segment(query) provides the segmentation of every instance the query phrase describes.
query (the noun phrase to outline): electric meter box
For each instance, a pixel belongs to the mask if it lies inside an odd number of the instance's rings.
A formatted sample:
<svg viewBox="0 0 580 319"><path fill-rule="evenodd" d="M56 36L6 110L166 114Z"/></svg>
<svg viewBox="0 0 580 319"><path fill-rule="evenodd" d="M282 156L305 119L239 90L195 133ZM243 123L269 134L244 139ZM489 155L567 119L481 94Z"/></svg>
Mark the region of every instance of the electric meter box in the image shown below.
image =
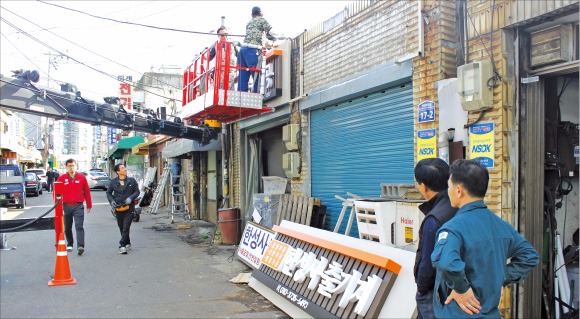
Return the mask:
<svg viewBox="0 0 580 319"><path fill-rule="evenodd" d="M290 124L282 127L282 138L288 151L293 151L298 150L298 140L299 128L299 124Z"/></svg>
<svg viewBox="0 0 580 319"><path fill-rule="evenodd" d="M493 76L492 66L490 62L482 61L463 65L458 67L457 71L458 75L457 86L457 92L461 97L461 104L464 111L481 111L489 109L493 107L492 102L492 97L493 95L492 88L488 87L488 82Z"/></svg>
<svg viewBox="0 0 580 319"><path fill-rule="evenodd" d="M386 201L383 199L365 199L354 201L354 205L357 219L357 224L359 231L359 238L375 241L385 245L413 252L417 251L419 236L419 229L424 216L418 207L423 201Z"/></svg>
<svg viewBox="0 0 580 319"><path fill-rule="evenodd" d="M282 168L284 169L285 173L288 178L293 178L300 177L299 169L300 165L300 157L298 152L290 152L282 155Z"/></svg>

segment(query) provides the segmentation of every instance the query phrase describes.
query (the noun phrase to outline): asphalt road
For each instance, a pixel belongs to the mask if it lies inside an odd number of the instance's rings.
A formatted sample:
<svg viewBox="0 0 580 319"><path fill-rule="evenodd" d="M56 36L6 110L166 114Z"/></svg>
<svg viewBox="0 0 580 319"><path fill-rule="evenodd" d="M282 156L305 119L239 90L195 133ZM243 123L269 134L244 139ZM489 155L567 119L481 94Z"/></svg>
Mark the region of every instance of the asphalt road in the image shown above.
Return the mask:
<svg viewBox="0 0 580 319"><path fill-rule="evenodd" d="M13 249L0 251L0 318L287 318L287 316L247 285L229 283L230 279L242 272L251 272L250 268L234 257L234 246L212 244L214 225L201 221L183 221L178 217L175 224L171 224L168 215L162 211L157 214L142 214L141 221L133 224L131 230L132 250L126 255L118 254L119 231L103 192L95 189L92 193L94 205L93 212L85 214L86 250L82 256L77 256L76 249L67 256L72 276L77 281L76 285L51 287L47 285L56 269L55 234L52 230L6 233L7 243ZM52 194L45 192L38 197L28 197L26 209L9 208L4 218L29 218L39 216L52 206ZM178 224L192 226L188 229L177 229Z"/></svg>

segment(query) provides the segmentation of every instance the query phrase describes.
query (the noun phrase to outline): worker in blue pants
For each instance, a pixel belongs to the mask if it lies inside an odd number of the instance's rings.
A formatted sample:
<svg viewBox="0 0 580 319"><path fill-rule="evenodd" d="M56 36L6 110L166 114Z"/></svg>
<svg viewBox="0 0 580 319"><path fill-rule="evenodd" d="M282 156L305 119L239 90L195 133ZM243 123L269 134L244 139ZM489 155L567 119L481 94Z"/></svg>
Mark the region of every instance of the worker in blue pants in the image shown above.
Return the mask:
<svg viewBox="0 0 580 319"><path fill-rule="evenodd" d="M171 165L172 182L172 186L180 183L181 168L181 164L179 160L174 160ZM175 193L179 191L179 187L173 187L173 193ZM179 176L177 177L174 176Z"/></svg>

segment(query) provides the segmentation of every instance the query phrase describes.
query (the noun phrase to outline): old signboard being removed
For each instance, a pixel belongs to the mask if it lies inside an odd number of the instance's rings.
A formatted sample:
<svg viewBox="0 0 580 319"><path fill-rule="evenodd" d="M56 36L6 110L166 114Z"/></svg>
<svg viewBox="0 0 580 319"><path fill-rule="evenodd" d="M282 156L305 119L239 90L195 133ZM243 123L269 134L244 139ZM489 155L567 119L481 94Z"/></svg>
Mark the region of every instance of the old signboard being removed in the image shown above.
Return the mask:
<svg viewBox="0 0 580 319"><path fill-rule="evenodd" d="M371 318L386 317L409 318L413 316L416 306L414 298L416 291L412 272L414 260L414 253L363 240L286 221L279 226L274 226L273 230L277 233L276 238L270 242L262 258L260 267L253 271L249 285L291 316L303 318Z"/></svg>

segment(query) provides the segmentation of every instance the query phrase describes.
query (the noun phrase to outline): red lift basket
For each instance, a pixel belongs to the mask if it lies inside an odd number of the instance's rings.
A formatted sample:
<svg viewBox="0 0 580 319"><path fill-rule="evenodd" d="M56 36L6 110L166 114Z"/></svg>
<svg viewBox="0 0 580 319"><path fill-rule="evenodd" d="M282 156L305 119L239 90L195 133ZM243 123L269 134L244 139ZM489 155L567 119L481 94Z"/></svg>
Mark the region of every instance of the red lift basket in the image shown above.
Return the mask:
<svg viewBox="0 0 580 319"><path fill-rule="evenodd" d="M185 70L183 77L182 107L181 118L186 121L193 121L193 126L203 124L205 120L216 120L223 123L228 123L263 113L270 112L270 108L263 107L263 95L259 93L242 92L236 91L236 87L232 87L234 77L238 77L239 65L231 66L231 56L233 48L233 42L225 41L217 41L215 47L215 58L210 61L210 49L208 48L201 52ZM251 71L261 72L260 69L252 68Z"/></svg>

